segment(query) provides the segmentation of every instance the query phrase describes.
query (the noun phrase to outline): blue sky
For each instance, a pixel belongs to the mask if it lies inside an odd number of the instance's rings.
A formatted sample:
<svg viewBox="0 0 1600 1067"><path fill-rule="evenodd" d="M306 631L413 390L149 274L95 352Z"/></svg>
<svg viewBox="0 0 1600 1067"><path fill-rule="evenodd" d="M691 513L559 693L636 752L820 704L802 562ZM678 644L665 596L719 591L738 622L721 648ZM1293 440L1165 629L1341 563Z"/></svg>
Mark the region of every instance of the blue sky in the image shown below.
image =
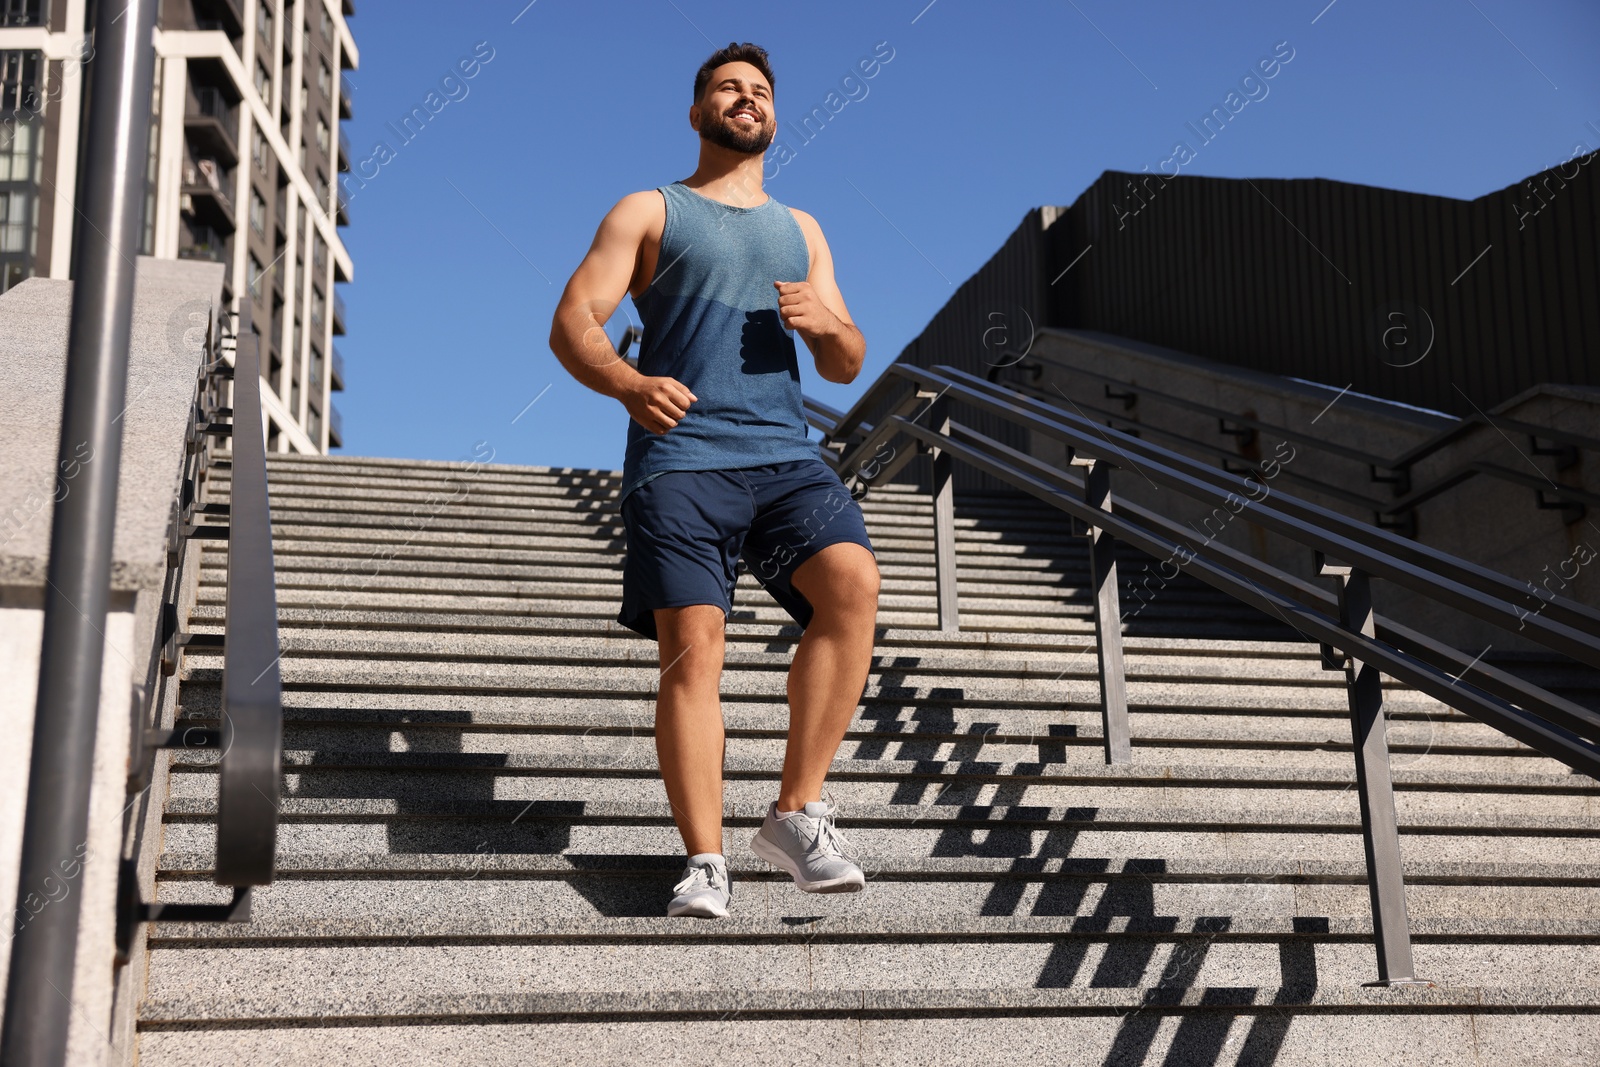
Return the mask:
<svg viewBox="0 0 1600 1067"><path fill-rule="evenodd" d="M1156 170L1178 141L1264 57L1294 53L1236 117L1181 173L1229 177L1324 178L1471 199L1600 146L1600 6L1589 0L1231 0L1203 5L1182 0L893 0L733 5L685 0L479 0L442 7L408 0L364 0L350 23L362 55L348 132L362 185L350 187L355 281L341 287L347 304L346 392L338 397L347 454L461 460L486 441L499 462L621 468L627 416L619 404L578 385L548 351L550 316L601 217L623 195L685 178L696 168L699 141L687 121L695 69L728 41L756 41L772 55L779 137L794 149L765 187L771 196L815 215L829 238L841 290L869 345L863 374L848 387L821 381L798 338L803 387L814 397L846 408L1037 204L1070 204L1103 170ZM819 107L835 90L850 100L808 144L786 129L786 118ZM437 114L407 142L391 127L433 93ZM869 81L839 85L874 50L892 55ZM637 314L626 299L606 327L614 340ZM471 79L444 82L461 60L477 58Z"/></svg>

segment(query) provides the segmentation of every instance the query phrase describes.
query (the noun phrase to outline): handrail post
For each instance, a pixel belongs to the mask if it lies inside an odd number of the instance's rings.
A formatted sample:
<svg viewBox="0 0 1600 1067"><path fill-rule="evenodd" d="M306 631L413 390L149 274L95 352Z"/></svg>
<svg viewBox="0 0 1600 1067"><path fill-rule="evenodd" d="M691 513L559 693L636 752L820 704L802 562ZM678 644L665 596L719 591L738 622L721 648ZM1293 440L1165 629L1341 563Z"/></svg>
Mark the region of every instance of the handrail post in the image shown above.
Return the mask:
<svg viewBox="0 0 1600 1067"><path fill-rule="evenodd" d="M1090 583L1094 598L1094 619L1099 677L1104 756L1107 765L1131 763L1131 746L1127 707L1117 567L1115 557L1115 539L1106 529L1091 525L1087 531ZM1077 461L1085 468L1084 499L1090 507L1106 512L1113 510L1110 483L1111 465L1103 460Z"/></svg>
<svg viewBox="0 0 1600 1067"><path fill-rule="evenodd" d="M1367 985L1387 986L1417 984L1409 932L1393 785L1388 753L1380 674L1376 667L1347 655L1344 663L1352 725L1357 783L1379 977ZM1375 639L1376 635L1370 576L1358 568L1318 561L1321 574L1337 577L1340 621L1344 629Z"/></svg>
<svg viewBox="0 0 1600 1067"><path fill-rule="evenodd" d="M959 616L953 498L953 460L947 450L934 447L930 449L932 476L931 491L934 517L935 557L938 628L942 631L959 631ZM929 410L929 427L946 438L950 431L948 400L940 397L931 404Z"/></svg>
<svg viewBox="0 0 1600 1067"><path fill-rule="evenodd" d="M82 223L74 228L74 276L59 442L62 471L85 443L93 450L72 491L54 503L36 703L16 905L27 910L11 944L0 1060L7 1067L58 1067L65 1062L72 1014L83 878L111 573L132 310L153 81L155 0L100 3L94 29L97 55L85 139ZM93 856L93 863L116 864L115 853Z"/></svg>

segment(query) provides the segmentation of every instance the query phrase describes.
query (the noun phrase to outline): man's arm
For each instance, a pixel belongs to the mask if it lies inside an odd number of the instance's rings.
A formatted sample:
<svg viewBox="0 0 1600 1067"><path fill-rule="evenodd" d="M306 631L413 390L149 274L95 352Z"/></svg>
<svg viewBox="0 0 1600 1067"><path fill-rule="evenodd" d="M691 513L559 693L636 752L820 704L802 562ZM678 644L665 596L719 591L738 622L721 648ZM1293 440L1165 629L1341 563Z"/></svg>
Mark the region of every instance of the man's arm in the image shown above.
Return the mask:
<svg viewBox="0 0 1600 1067"><path fill-rule="evenodd" d="M778 291L780 315L786 328L796 329L811 351L819 374L826 380L842 384L850 383L860 373L866 349L864 336L851 319L835 279L831 253L818 223L807 212L792 210L813 254L808 278L803 282L773 282Z"/></svg>
<svg viewBox="0 0 1600 1067"><path fill-rule="evenodd" d="M550 348L565 368L583 385L622 402L631 417L653 433L665 433L677 424L696 397L674 378L644 376L620 357L603 328L627 292L641 248L660 197L653 190L631 194L617 203L601 222L588 253L572 275L558 303L551 328Z"/></svg>

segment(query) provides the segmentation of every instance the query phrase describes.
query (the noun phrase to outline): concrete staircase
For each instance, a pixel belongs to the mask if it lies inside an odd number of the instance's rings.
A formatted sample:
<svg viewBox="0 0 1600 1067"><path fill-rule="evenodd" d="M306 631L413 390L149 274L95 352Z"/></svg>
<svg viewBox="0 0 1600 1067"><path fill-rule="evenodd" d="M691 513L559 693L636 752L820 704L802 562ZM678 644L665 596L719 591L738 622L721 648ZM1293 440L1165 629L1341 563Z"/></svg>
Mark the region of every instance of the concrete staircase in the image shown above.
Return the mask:
<svg viewBox="0 0 1600 1067"><path fill-rule="evenodd" d="M1410 690L1389 689L1390 736L1418 971L1433 988L1363 989L1376 976L1342 674L1321 670L1315 646L1199 584L1171 584L1126 627L1134 763L1103 765L1083 546L1057 514L1020 495L964 495L957 506L963 632L935 631L930 504L901 486L874 491L863 504L884 577L877 656L858 716L830 775L843 829L868 859L865 893L810 897L751 855L747 844L777 786L786 720L783 683L797 630L748 574L741 577L722 688L728 728L725 849L735 876L732 918L712 921L663 917L684 857L656 771L652 732L656 647L614 624L623 547L614 472L277 455L269 460L282 628L286 781L277 883L259 892L250 926L156 924L139 1024L142 1064L906 1063L1237 1064L1594 1064L1600 1039L1600 785ZM213 901L214 755L194 753L171 771L158 888L162 901ZM190 652L182 675L181 714L202 722L217 715L220 658ZM194 630L216 630L226 557L206 548ZM1591 704L1579 677L1552 679Z"/></svg>

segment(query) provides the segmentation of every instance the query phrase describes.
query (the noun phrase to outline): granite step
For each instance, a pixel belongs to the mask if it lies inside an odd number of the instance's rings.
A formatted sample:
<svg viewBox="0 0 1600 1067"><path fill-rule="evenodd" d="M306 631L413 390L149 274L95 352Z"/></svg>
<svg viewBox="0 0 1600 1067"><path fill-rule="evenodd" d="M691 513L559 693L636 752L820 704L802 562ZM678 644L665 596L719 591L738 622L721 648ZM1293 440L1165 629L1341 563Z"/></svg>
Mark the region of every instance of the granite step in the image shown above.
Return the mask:
<svg viewBox="0 0 1600 1067"><path fill-rule="evenodd" d="M1184 990L1194 986L1269 987L1286 982L1340 988L1370 980L1373 948L1369 940L1339 940L1308 934L1286 939L1295 949L1286 975L1283 945L1275 940L1224 940L1202 928L1199 938L1121 934L1069 939L1018 936L879 939L866 950L860 942L794 938L731 942L709 937L612 945L587 938L558 944L536 940L326 944L226 944L152 948L147 1011L164 1002L188 1018L218 1015L198 1005L231 1002L234 1017L407 1017L414 998L436 997L441 990L463 990L465 1001L521 994L635 992L715 994L723 990L864 989L941 991L952 995L1054 989ZM1467 986L1489 975L1509 986L1538 985L1557 972L1591 997L1600 992L1600 940L1565 939L1552 944L1536 937L1506 942L1420 941L1413 946L1417 973L1445 986Z"/></svg>
<svg viewBox="0 0 1600 1067"><path fill-rule="evenodd" d="M1312 803L1353 818L1357 803L1351 770L1344 774L1330 773L1269 781L1192 774L1170 780L1159 775L1013 780L1000 776L830 778L827 788L845 811L862 804L912 805L933 815L938 807L955 804L1120 808L1164 805L1193 809L1241 810L1249 807L1295 809ZM603 774L567 769L467 773L415 765L372 769L290 768L284 777L284 796L389 799L404 807L428 810L437 803L515 802L519 812L532 801L562 803L654 803L665 801L664 787L654 769ZM1570 787L1571 775L1540 779L1480 777L1471 783L1403 782L1396 787L1396 807L1401 823L1445 823L1459 815L1508 816L1535 806L1543 818L1582 818L1600 815L1600 793ZM180 762L169 783L170 800L215 800L217 780L196 755ZM724 781L724 801L761 811L777 796L778 776L773 772L763 775L733 775Z"/></svg>
<svg viewBox="0 0 1600 1067"><path fill-rule="evenodd" d="M826 896L803 894L768 872L734 871L739 918L792 923L798 920L906 921L907 915L959 930L965 922L1010 918L1084 916L1102 919L1186 915L1227 916L1238 922L1260 920L1283 924L1295 918L1337 919L1370 925L1370 895L1363 881L1312 878L1185 880L1153 871L1143 878L1118 872L944 876L937 880L876 877L867 892ZM338 873L283 871L273 884L253 890L252 921L284 923L312 920L343 920L385 925L428 917L452 918L501 916L571 923L624 918L660 919L679 872L571 871L559 874L431 871L416 875L339 877ZM1482 930L1497 922L1593 921L1600 898L1600 883L1494 884L1438 880L1411 882L1404 892L1409 920L1419 923L1443 919L1473 922ZM187 871L164 869L157 883L157 899L174 903L224 903L230 891L211 882L208 870ZM252 929L212 930L209 935L250 934ZM704 931L709 924L696 924L689 931Z"/></svg>
<svg viewBox="0 0 1600 1067"><path fill-rule="evenodd" d="M726 633L724 839L737 887L732 917L711 923L661 915L684 858L656 766L652 730L659 650L614 622L623 549L618 472L337 457L271 457L286 725L278 880L256 891L251 925L153 924L149 992L140 1010L141 1056L152 1063L441 1062L593 1062L1007 1063L1073 1049L1095 1063L1411 1063L1424 1036L1430 1063L1582 1062L1600 1038L1600 784L1390 680L1385 695L1409 918L1422 987L1375 990L1370 911L1343 679L1286 626L1183 576L1125 621L1133 763L1103 765L1085 543L1065 515L1016 492L956 494L961 633L934 630L931 502L912 485L881 486L862 502L885 582L874 666L828 785L870 875L866 893L808 896L747 849L779 779L788 716L783 687L799 630L746 573ZM156 892L163 902L214 902L215 753L173 753ZM216 722L221 660L197 650L180 674L183 723ZM226 547L206 545L192 631L217 630ZM1594 677L1546 661L1511 669L1600 703ZM1154 561L1121 545L1124 587Z"/></svg>
<svg viewBox="0 0 1600 1067"><path fill-rule="evenodd" d="M649 732L656 709L651 695L476 695L466 701L448 694L407 693L401 702L386 694L293 687L284 693L284 718L291 728L308 725L351 726L427 731L428 727L593 734ZM886 742L949 741L1042 744L1101 738L1101 716L1094 698L1038 707L1019 703L990 707L947 700L914 702L868 693L845 735L852 740ZM1207 703L1197 700L1178 704L1134 703L1129 711L1135 745L1147 739L1207 746L1247 746L1253 744L1335 746L1348 743L1347 710L1326 699L1294 704L1273 701L1270 714L1224 690ZM1495 729L1423 698L1385 702L1390 745L1524 749ZM785 701L730 696L722 701L722 718L730 735L760 736L785 732L791 713ZM195 682L179 709L181 720L217 719L221 687Z"/></svg>
<svg viewBox="0 0 1600 1067"><path fill-rule="evenodd" d="M1125 808L1007 804L922 806L854 803L841 818L841 827L911 828L983 836L986 846L994 833L1101 830L1129 831L1156 828L1194 831L1359 834L1359 813L1353 805L1274 806L1243 809L1183 808L1168 805ZM326 797L291 795L280 801L283 820L304 823L323 821L468 820L550 826L671 824L671 807L665 802L626 802L579 799L522 802L481 797L455 799L437 796L406 802L390 797ZM1399 826L1402 834L1497 833L1587 838L1600 835L1600 815L1561 817L1532 812L1524 808L1500 813L1454 812L1443 818L1405 818ZM165 810L167 822L203 823L216 817L216 798L170 798ZM724 803L724 825L755 830L765 814L765 805Z"/></svg>
<svg viewBox="0 0 1600 1067"><path fill-rule="evenodd" d="M1301 859L1359 869L1365 861L1359 828L1253 826L1224 827L1159 824L1124 828L1102 827L1096 822L1043 826L997 824L980 829L932 825L910 820L889 827L846 820L839 823L868 875L933 858L983 857L1024 865L1065 857L1078 862L1116 862L1118 857L1159 857L1198 852L1227 869L1244 870ZM396 853L514 856L674 855L682 852L682 840L670 820L607 822L517 818L508 802L506 813L492 818L411 816L287 818L278 826L277 859L281 865L298 856L370 857L377 862ZM1568 834L1490 826L1473 829L1448 827L1443 834L1410 827L1401 846L1406 870L1453 863L1515 866L1529 872L1590 864L1600 855L1592 825ZM167 819L163 831L164 849L204 860L215 846L215 825L207 820ZM724 822L722 850L736 871L762 868L748 841L761 822L752 818Z"/></svg>
<svg viewBox="0 0 1600 1067"><path fill-rule="evenodd" d="M1136 750L1130 764L1105 765L1096 757L1035 761L905 759L836 757L827 777L835 789L849 781L903 783L906 793L992 782L1014 788L1039 785L1122 785L1344 790L1354 783L1353 761L1339 760L1310 765L1292 765L1271 752L1258 759L1243 759L1256 754L1238 749L1232 763L1173 762L1161 749ZM652 745L624 740L609 748L560 752L463 752L284 750L284 774L325 779L332 772L394 773L402 776L427 772L467 781L532 775L583 779L585 789L597 789L604 779L631 778L660 779ZM1600 783L1562 768L1551 773L1438 769L1424 765L1393 768L1396 790L1450 790L1468 792L1521 792L1600 797ZM782 758L729 752L724 763L724 779L776 780L781 776ZM214 775L216 753L203 750L174 750L171 766L175 775Z"/></svg>
<svg viewBox="0 0 1600 1067"><path fill-rule="evenodd" d="M336 658L377 662L397 658L435 662L481 660L508 663L581 665L599 671L617 671L620 683L628 682L627 671L643 666L659 670L659 651L652 642L621 643L603 638L573 638L556 635L519 635L305 630L280 624L280 645L285 655L309 659ZM1030 678L1041 679L1098 677L1091 644L1049 651L996 648L952 648L923 654L907 649L875 650L871 660L871 673L921 678L982 679ZM1344 688L1342 673L1328 671L1311 654L1240 659L1184 650L1136 645L1129 641L1123 645L1127 680L1189 680L1198 687L1226 681L1244 685L1288 685L1315 689ZM724 670L787 672L794 650L757 648L746 644L726 644L723 659ZM213 650L196 648L189 656L195 662L216 658Z"/></svg>
<svg viewBox="0 0 1600 1067"><path fill-rule="evenodd" d="M890 992L835 990L819 993L684 995L672 998L649 993L438 1000L415 1004L406 1025L385 1027L347 1015L304 1032L257 1017L231 1026L174 1014L171 1024L148 1018L140 1045L145 1054L174 1067L248 1061L298 1067L336 1062L356 1067L455 1062L468 1047L473 1063L488 1067L525 1067L535 1049L539 1061L553 1063L694 1065L769 1061L796 1065L901 1064L1005 1067L1057 1058L1065 1047L1081 1062L1106 1065L1231 1063L1304 1067L1359 1063L1366 1067L1410 1067L1424 1045L1431 1067L1537 1063L1544 1067L1590 1067L1589 1051L1600 1043L1600 1017L1583 1014L1587 990L1570 993L1559 986L1410 990L1400 993L1274 985L1242 992L1234 987L1189 987L1181 997L1122 989L1008 991L957 996L915 989ZM223 1018L231 1007L219 1001L205 1007Z"/></svg>
<svg viewBox="0 0 1600 1067"><path fill-rule="evenodd" d="M1331 942L1370 941L1373 935L1371 919L1353 916L1243 916L1208 914L1123 914L1131 909L1112 906L1102 914L967 916L955 927L922 915L847 914L730 916L716 922L691 924L662 916L597 916L583 918L499 911L489 914L431 914L361 918L274 919L252 913L252 922L231 928L211 923L155 923L149 933L153 946L215 948L270 942L345 947L358 944L411 944L425 939L465 944L586 942L649 945L738 943L805 944L924 942L958 939L971 944L1030 940L1095 943L1117 935L1180 943L1304 940L1307 934ZM1574 945L1600 943L1600 920L1589 918L1526 919L1498 918L1492 926L1466 918L1423 918L1411 925L1415 943L1515 943L1533 940Z"/></svg>

